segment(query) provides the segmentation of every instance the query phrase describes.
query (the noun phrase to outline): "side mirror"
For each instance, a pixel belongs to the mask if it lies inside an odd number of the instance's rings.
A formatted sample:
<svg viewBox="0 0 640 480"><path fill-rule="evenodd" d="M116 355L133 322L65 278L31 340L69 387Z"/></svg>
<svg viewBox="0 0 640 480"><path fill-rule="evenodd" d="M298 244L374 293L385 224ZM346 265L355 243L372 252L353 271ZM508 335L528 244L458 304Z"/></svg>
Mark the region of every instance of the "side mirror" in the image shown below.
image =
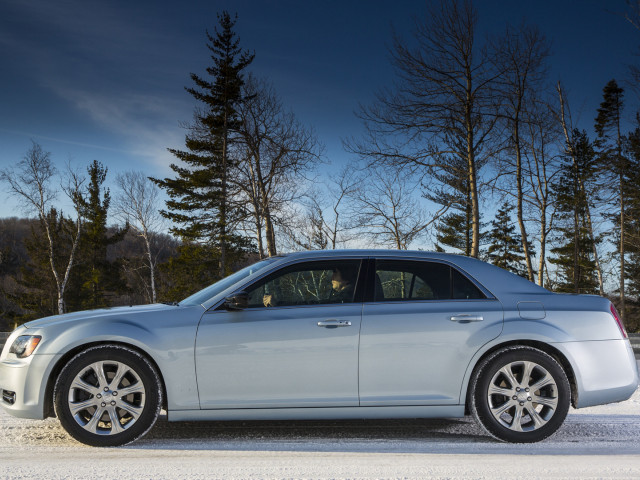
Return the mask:
<svg viewBox="0 0 640 480"><path fill-rule="evenodd" d="M248 292L241 291L234 294L226 298L223 305L225 309L233 311L236 310L242 310L248 307Z"/></svg>

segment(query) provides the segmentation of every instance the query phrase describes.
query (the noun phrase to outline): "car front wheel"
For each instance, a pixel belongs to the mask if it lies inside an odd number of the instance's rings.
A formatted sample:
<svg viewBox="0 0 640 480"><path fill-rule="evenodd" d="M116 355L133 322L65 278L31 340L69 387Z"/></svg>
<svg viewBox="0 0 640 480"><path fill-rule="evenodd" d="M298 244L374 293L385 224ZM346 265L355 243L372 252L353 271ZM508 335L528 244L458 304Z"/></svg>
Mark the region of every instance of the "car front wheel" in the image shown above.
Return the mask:
<svg viewBox="0 0 640 480"><path fill-rule="evenodd" d="M571 391L567 376L561 365L552 357L541 350L530 347L520 346L505 348L494 353L481 362L471 384L471 410L474 416L487 432L499 440L517 443L537 442L553 434L561 426L567 415L570 403Z"/></svg>
<svg viewBox="0 0 640 480"><path fill-rule="evenodd" d="M55 412L66 431L77 440L90 446L116 446L130 443L145 434L155 423L159 415L162 404L162 390L158 373L154 367L146 358L136 351L120 345L100 345L88 349L74 356L63 369L58 377L54 392L54 400Z"/></svg>

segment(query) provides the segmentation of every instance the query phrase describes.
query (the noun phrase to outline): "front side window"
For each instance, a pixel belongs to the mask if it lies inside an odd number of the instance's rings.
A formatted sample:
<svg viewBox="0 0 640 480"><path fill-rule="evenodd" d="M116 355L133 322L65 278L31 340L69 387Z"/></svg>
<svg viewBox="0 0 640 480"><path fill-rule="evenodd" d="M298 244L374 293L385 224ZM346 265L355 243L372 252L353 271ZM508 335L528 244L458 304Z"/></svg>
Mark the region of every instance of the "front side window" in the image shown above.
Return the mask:
<svg viewBox="0 0 640 480"><path fill-rule="evenodd" d="M286 267L255 283L247 289L249 296L248 308L261 308L342 303L354 303L356 285L361 264L360 260L337 260L328 261L307 262Z"/></svg>
<svg viewBox="0 0 640 480"><path fill-rule="evenodd" d="M395 260L376 260L374 295L374 301L446 300L451 299L481 299L486 297L470 280L455 269L448 265L436 262Z"/></svg>

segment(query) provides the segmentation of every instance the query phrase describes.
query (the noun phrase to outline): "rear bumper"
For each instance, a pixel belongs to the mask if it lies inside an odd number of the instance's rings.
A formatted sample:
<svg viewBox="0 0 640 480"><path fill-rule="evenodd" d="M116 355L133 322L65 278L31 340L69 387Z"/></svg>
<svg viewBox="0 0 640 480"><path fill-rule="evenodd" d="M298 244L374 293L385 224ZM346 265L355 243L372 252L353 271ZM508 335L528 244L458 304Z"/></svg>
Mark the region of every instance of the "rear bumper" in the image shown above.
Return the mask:
<svg viewBox="0 0 640 480"><path fill-rule="evenodd" d="M47 380L55 364L61 355L41 355L35 354L26 359L12 359L4 358L0 363L0 390L15 393L15 401L11 404L6 399L11 395L0 395L0 406L8 413L17 417L33 419L43 419L45 415L44 409Z"/></svg>
<svg viewBox="0 0 640 480"><path fill-rule="evenodd" d="M637 390L639 381L638 366L629 340L618 340L590 341L556 343L552 344L565 355L573 367L576 381L577 391L576 408L581 408L627 400Z"/></svg>

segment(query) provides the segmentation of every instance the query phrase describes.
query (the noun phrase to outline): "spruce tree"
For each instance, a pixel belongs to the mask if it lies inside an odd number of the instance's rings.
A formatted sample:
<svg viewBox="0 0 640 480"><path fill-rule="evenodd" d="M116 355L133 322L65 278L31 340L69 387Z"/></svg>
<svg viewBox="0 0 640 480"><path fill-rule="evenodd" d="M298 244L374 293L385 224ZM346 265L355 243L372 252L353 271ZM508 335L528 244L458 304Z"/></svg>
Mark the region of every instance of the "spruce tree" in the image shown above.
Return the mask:
<svg viewBox="0 0 640 480"><path fill-rule="evenodd" d="M79 283L72 289L76 294L75 298L70 298L69 302L76 309L98 308L108 306L107 295L123 292L127 287L122 275L119 261L110 261L107 256L108 247L122 240L128 230L128 226L117 230L111 236L107 225L108 213L111 200L109 189L101 187L106 179L108 169L95 159L87 169L89 181L85 198L81 198L81 212L85 220L80 245L79 265L76 270L75 283Z"/></svg>
<svg viewBox="0 0 640 480"><path fill-rule="evenodd" d="M630 133L624 141L626 157L628 162L628 167L625 172L626 195L625 202L626 236L626 250L628 253L628 258L625 263L625 272L628 283L629 291L628 293L637 297L640 296L640 127L637 127L634 131Z"/></svg>
<svg viewBox="0 0 640 480"><path fill-rule="evenodd" d="M628 163L622 152L621 118L624 105L623 98L624 92L615 80L610 80L603 89L603 100L600 105L595 122L595 127L598 137L596 144L600 151L600 158L603 166L616 180L618 212L612 216L615 224L617 223L619 235L615 239L618 248L620 276L619 274L620 312L623 321L625 316L625 254L626 244L625 233L627 225L625 219L625 198L627 194L627 187L625 179L625 173L628 167Z"/></svg>
<svg viewBox="0 0 640 480"><path fill-rule="evenodd" d="M526 278L528 277L524 253L520 234L516 232L516 228L511 219L510 212L514 208L506 201L501 208L497 211L496 218L491 223L492 228L488 232L487 236L490 242L487 252L488 260L493 264L499 267L510 271ZM528 249L532 250L530 244Z"/></svg>
<svg viewBox="0 0 640 480"><path fill-rule="evenodd" d="M573 136L575 140L574 151L574 160L567 157L561 166L559 180L556 185L555 192L559 226L556 241L558 245L550 250L556 257L550 258L550 262L558 266L559 280L556 290L564 292L583 293L598 293L598 285L595 261L593 257L594 242L589 232L586 215L587 207L590 200L590 193L587 189L597 171L597 160L593 146L585 132L575 130Z"/></svg>
<svg viewBox="0 0 640 480"><path fill-rule="evenodd" d="M440 156L441 170L432 172L431 177L439 183L441 188L427 188L424 197L431 201L440 205L449 207L449 213L445 214L436 224L436 250L444 252L443 246L449 247L459 251L466 256L471 256L473 252L473 214L471 204L471 189L469 181L465 174L465 164L460 158L453 156ZM482 222L479 226L479 249L485 239L486 233L482 231ZM482 162L480 166L485 166Z"/></svg>
<svg viewBox="0 0 640 480"><path fill-rule="evenodd" d="M151 179L165 189L170 198L166 203L167 209L161 213L176 225L171 231L180 237L185 244L180 250L180 261L200 269L202 258L206 259L208 278L201 280L208 283L229 273L230 262L244 253L249 243L247 239L236 232L236 223L240 217L240 210L230 202L229 175L234 163L232 152L240 124L237 110L242 101L243 73L255 56L239 48L239 40L233 30L236 20L226 11L218 15L219 28L215 28L215 36L206 32L212 63L206 70L208 77L202 77L192 72L191 79L196 86L185 89L198 103L194 115L194 120L185 139L185 150L168 149L182 164L172 164L171 168L176 174L175 178ZM204 255L192 255L196 251L201 252L202 248L206 249ZM217 263L217 268L213 271L213 262ZM188 244L197 244L198 248L193 247Z"/></svg>
<svg viewBox="0 0 640 480"><path fill-rule="evenodd" d="M15 300L20 307L23 313L16 318L17 323L52 315L58 314L58 299L56 282L51 274L51 268L49 252L49 242L42 221L37 224L31 226L31 235L24 240L24 244L29 260L21 269L21 273L17 278L20 288ZM74 222L70 219L66 218L54 208L51 208L44 219L48 225L48 229L54 243L58 248L54 251L53 260L58 271L63 271L67 264L75 228ZM68 291L67 297L71 295Z"/></svg>

